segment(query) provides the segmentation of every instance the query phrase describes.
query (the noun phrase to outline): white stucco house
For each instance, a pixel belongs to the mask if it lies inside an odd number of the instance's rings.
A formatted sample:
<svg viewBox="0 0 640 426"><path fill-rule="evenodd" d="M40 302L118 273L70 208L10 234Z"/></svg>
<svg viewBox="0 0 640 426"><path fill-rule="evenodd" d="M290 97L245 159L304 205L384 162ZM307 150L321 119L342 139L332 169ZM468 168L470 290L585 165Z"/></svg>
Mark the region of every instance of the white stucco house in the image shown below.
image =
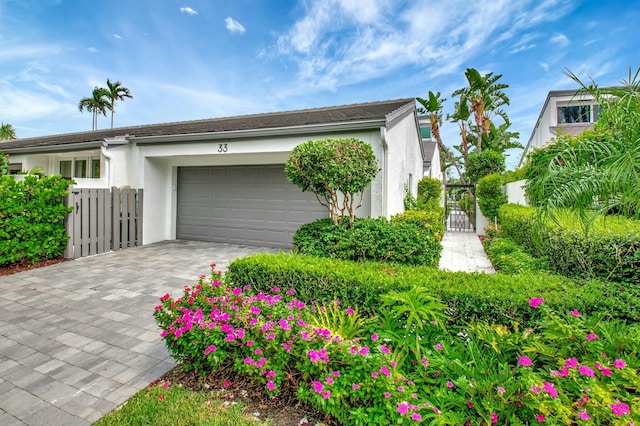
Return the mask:
<svg viewBox="0 0 640 426"><path fill-rule="evenodd" d="M547 145L561 132L567 133L571 135L577 135L588 129L593 129L593 125L597 121L601 108L590 94L582 91L570 90L559 90L549 92L520 160L518 167L522 166L529 152Z"/></svg>
<svg viewBox="0 0 640 426"><path fill-rule="evenodd" d="M143 244L172 239L189 239L275 247L290 247L292 233L302 224L328 215L327 210L319 204L313 194L304 192L286 180L283 166L294 146L311 139L355 137L372 145L381 170L366 192L363 205L357 212L359 216L387 217L403 211L404 186L409 185L415 196L418 180L424 175L426 161L433 168L440 161L426 158L413 98L321 108L129 127L22 139L1 143L0 150L9 155L12 170L29 170L39 165L47 175L59 174L76 180L76 187L89 188L129 187L144 189Z"/></svg>
<svg viewBox="0 0 640 426"><path fill-rule="evenodd" d="M429 177L437 179L444 183L445 175L443 175L440 157L440 152L436 141L432 139L431 124L429 118L425 116L419 116L418 118L422 143L425 156L423 177Z"/></svg>

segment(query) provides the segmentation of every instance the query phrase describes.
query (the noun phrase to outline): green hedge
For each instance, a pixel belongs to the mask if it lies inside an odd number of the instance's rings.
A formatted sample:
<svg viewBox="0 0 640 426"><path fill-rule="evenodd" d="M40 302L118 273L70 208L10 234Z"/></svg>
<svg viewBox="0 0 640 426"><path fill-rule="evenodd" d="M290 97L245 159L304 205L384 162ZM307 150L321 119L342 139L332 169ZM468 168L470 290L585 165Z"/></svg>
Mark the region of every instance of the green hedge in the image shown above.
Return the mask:
<svg viewBox="0 0 640 426"><path fill-rule="evenodd" d="M592 280L579 283L556 275L526 273L512 276L477 273L449 272L426 267L413 267L376 263L360 263L280 253L282 254L258 254L238 259L231 263L227 276L236 287L250 286L256 291L267 291L275 287L283 289L295 289L297 298L305 302L330 302L337 299L345 307L358 307L361 312L375 312L380 305L381 295L391 291L404 291L416 286L429 289L432 295L448 305L448 313L455 325L463 325L468 322L483 321L505 324L515 321L527 326L533 326L538 311L530 308L528 299L541 296L550 307L566 312L575 309L585 313L604 312L614 317L637 321L640 317L640 294L626 293L620 295L617 287Z"/></svg>
<svg viewBox="0 0 640 426"><path fill-rule="evenodd" d="M560 216L560 225L547 221L535 221L535 209L514 205L504 205L499 211L499 220L507 236L533 255L547 259L550 267L556 272L567 277L582 278L595 278L608 281L632 284L640 284L640 222L617 216L602 217L592 224L587 234L581 229L579 219L569 215Z"/></svg>
<svg viewBox="0 0 640 426"><path fill-rule="evenodd" d="M324 218L301 226L294 235L293 240L296 252L302 254L363 262L372 261L389 262L410 265L419 265L434 266L438 265L442 248L439 239L434 235L426 230L410 224L389 222L386 218L357 218L351 226L347 221L334 225L330 219Z"/></svg>
<svg viewBox="0 0 640 426"><path fill-rule="evenodd" d="M63 179L59 176L40 178L28 175L21 181L17 181L9 176L0 176L0 265L11 264L25 261L33 263L43 259L52 259L62 255L68 238L65 234L65 229L63 221L70 209L66 208L63 203L63 197L67 195L68 181Z"/></svg>
<svg viewBox="0 0 640 426"><path fill-rule="evenodd" d="M391 223L400 223L411 224L420 228L435 236L438 240L442 240L445 231L444 212L444 207L437 207L432 210L409 210L391 217Z"/></svg>
<svg viewBox="0 0 640 426"><path fill-rule="evenodd" d="M526 271L531 272L548 272L549 268L545 259L537 258L524 251L522 247L509 238L505 237L499 237L489 240L485 240L485 250L494 268L500 273L508 274L512 275L521 273Z"/></svg>

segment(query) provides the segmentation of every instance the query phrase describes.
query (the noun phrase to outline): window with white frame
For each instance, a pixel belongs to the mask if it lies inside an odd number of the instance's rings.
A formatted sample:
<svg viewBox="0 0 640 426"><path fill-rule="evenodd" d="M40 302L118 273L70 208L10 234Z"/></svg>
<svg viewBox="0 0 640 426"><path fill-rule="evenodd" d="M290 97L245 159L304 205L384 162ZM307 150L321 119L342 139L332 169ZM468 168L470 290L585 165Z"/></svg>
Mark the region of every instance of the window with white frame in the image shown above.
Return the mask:
<svg viewBox="0 0 640 426"><path fill-rule="evenodd" d="M101 164L100 157L75 157L68 159L61 159L59 162L59 174L63 177L68 179L77 178L100 178L100 174Z"/></svg>
<svg viewBox="0 0 640 426"><path fill-rule="evenodd" d="M566 105L559 104L557 108L557 124L584 123L595 123L599 117L602 108L597 104L564 104Z"/></svg>

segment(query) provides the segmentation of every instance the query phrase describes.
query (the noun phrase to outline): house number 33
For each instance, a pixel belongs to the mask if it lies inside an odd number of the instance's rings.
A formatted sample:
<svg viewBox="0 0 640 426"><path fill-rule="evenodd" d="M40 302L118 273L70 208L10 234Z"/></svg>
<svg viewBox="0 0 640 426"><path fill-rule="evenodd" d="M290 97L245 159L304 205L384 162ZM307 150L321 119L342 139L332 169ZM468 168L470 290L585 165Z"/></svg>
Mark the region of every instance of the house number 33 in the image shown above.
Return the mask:
<svg viewBox="0 0 640 426"><path fill-rule="evenodd" d="M218 150L216 151L223 153L228 151L228 144L225 143L221 144L223 143L219 144L218 145Z"/></svg>

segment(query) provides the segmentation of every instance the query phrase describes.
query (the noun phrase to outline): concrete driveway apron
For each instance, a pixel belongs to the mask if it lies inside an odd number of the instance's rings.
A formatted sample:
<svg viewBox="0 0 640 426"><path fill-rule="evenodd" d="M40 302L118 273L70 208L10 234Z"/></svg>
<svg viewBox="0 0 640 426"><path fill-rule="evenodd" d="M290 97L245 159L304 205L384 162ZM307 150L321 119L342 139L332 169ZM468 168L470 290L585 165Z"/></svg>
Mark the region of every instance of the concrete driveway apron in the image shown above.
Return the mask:
<svg viewBox="0 0 640 426"><path fill-rule="evenodd" d="M223 271L233 259L258 252L277 252L273 249L193 241L169 241L61 263L0 278L0 425L89 425L122 404L135 393L175 366L164 345L152 315L159 297L166 293L179 294L185 285L193 285L201 274L209 274L211 262Z"/></svg>

